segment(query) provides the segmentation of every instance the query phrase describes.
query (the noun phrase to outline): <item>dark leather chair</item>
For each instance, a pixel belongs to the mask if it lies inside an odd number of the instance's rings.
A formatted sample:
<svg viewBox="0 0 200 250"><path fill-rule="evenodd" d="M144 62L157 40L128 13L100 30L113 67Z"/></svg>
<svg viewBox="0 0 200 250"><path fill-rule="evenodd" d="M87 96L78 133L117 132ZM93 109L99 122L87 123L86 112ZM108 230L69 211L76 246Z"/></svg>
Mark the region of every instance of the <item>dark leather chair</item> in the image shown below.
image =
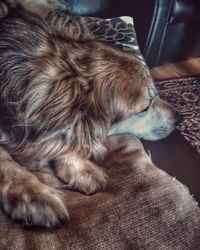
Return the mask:
<svg viewBox="0 0 200 250"><path fill-rule="evenodd" d="M77 14L104 17L111 17L123 15L131 15L134 19L139 45L148 65L153 66L161 64L162 62L171 61L182 60L188 57L200 56L200 0L116 0L65 0L67 3L69 11Z"/></svg>

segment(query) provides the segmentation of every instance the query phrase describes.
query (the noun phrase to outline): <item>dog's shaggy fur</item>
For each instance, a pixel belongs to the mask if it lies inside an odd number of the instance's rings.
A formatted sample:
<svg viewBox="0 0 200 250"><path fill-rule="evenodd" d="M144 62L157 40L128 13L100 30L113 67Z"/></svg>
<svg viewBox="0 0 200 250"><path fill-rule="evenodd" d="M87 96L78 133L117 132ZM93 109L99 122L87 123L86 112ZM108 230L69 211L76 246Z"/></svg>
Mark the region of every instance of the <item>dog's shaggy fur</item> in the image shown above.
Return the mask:
<svg viewBox="0 0 200 250"><path fill-rule="evenodd" d="M61 192L40 182L27 168L33 168L42 169L46 167L52 167L59 178L70 187L90 195L105 186L107 177L103 170L90 161L90 159L100 160L104 155L106 151L103 143L112 124L119 120L123 120L143 110L149 106L155 92L150 75L137 58L106 43L95 40L79 17L67 15L61 11L45 12L45 18L22 11L11 10L10 14L0 21L0 115L0 201L4 210L12 219L21 221L25 225L32 225L50 227L57 225L68 217L68 212L64 205Z"/></svg>

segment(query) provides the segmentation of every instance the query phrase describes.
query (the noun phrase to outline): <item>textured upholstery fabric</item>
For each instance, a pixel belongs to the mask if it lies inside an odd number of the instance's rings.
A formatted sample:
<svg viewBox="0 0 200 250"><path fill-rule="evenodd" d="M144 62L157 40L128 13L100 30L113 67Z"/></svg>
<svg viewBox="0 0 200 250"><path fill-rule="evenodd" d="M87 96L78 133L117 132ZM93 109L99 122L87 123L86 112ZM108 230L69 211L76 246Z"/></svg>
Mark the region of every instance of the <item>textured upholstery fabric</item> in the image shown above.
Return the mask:
<svg viewBox="0 0 200 250"><path fill-rule="evenodd" d="M200 211L196 203L190 195L186 187L176 180L154 166L138 140L127 136L121 137L110 137L107 142L108 147L110 148L108 156L102 164L109 176L108 186L104 191L88 197L78 193L66 191L66 201L68 205L71 217L70 222L59 229L51 231L37 230L27 230L22 228L18 225L14 224L3 215L0 216L0 242L1 250L66 250L90 249L101 250L113 249L118 250L139 249L144 250L195 250L200 249ZM52 185L57 186L61 185L50 174L46 173L39 177Z"/></svg>

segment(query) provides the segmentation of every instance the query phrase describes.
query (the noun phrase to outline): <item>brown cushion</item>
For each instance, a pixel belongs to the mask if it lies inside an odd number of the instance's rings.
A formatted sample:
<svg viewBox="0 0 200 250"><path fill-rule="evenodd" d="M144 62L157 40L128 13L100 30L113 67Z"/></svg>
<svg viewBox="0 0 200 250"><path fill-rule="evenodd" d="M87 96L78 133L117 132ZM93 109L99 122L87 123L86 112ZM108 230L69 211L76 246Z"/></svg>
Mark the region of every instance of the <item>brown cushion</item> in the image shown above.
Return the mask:
<svg viewBox="0 0 200 250"><path fill-rule="evenodd" d="M59 229L49 231L24 229L19 225L13 223L3 215L0 216L0 248L3 250L29 250L34 249L40 250L85 249L89 250L108 249L124 250L131 249L163 250L168 249L172 250L181 249L181 250L200 249L200 210L185 186L161 170L154 166L138 140L128 136L115 136L108 138L107 145L110 147L108 156L102 164L109 176L109 180L107 188L103 191L91 196L85 196L79 193L66 191L66 199L71 217L70 222ZM52 185L57 186L61 185L50 173L47 173L38 175Z"/></svg>

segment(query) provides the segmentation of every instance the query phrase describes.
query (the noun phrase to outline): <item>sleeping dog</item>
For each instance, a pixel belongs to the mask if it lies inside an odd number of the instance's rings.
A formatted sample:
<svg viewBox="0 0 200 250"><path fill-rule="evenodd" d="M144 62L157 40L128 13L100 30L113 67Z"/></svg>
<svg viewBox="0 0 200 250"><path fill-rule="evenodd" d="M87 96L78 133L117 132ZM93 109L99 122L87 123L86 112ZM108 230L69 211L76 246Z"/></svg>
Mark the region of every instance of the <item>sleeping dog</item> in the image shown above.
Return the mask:
<svg viewBox="0 0 200 250"><path fill-rule="evenodd" d="M6 4L1 2L2 15L6 15L10 6L9 15L0 20L0 111L0 203L6 214L10 216L13 220L20 221L26 226L42 226L50 228L58 225L68 218L68 212L63 200L63 193L41 182L29 169L43 170L47 168L52 168L56 176L65 183L67 187L88 194L92 194L106 185L107 176L101 168L91 161L92 158L96 162L104 158L106 151L104 144L107 134L124 133L128 132L147 139L153 140L165 137L174 129L179 114L172 106L160 99L148 70L136 57L113 46L104 42L96 40L79 17L68 15L63 11L64 3L60 1L44 0L8 0Z"/></svg>

